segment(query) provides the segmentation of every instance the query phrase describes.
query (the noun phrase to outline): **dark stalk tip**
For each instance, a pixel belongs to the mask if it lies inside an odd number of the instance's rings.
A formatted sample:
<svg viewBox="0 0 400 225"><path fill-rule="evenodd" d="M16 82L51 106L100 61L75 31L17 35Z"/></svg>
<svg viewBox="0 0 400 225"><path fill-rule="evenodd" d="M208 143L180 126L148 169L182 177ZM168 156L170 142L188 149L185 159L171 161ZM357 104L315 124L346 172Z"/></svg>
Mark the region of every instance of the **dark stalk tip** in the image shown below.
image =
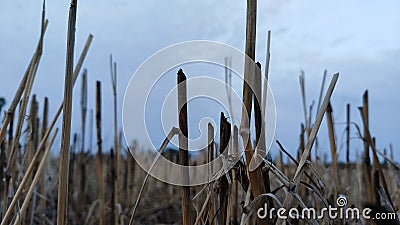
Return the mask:
<svg viewBox="0 0 400 225"><path fill-rule="evenodd" d="M186 80L186 76L181 68L180 70L179 68L178 74L177 72L178 78L178 83L180 83Z"/></svg>

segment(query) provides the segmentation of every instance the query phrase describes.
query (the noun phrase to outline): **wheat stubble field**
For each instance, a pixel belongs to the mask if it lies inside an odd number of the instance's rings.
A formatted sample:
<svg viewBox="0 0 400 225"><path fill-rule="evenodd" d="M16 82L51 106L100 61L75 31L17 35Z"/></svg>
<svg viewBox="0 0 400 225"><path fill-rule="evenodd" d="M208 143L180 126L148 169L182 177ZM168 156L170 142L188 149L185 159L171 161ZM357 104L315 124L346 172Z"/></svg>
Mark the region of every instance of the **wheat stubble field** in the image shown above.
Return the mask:
<svg viewBox="0 0 400 225"><path fill-rule="evenodd" d="M141 150L140 139L126 144L118 118L117 91L118 87L117 64L110 56L109 66L110 80L89 79L84 64L95 38L91 33L81 49L76 48L77 7L79 2L72 0L69 10L64 81L62 102L48 104L53 96L48 96L40 102L32 91L46 41L45 37L49 22L46 17L46 8L43 4L40 32L36 47L24 74L12 74L20 79L13 96L7 96L8 101L3 110L0 135L1 145L0 163L1 171L0 199L1 225L12 224L178 224L208 224L213 225L242 224L399 224L400 196L400 166L392 146L386 151L375 145L380 134L370 130L369 121L375 119L369 116L369 109L375 106L369 103L368 87L361 91L359 105L331 106L331 99L335 98L335 87L340 85L340 72L335 74L323 73L319 96L314 98L318 104L309 106L306 102L307 87L304 72L299 77L300 96L292 96L302 100L303 111L298 111L305 119L299 122L301 128L298 136L294 137L298 147L294 155L278 139L273 143L279 150L275 157L265 156L257 168L249 170L251 160L257 152L266 148L265 129L272 129L264 126L266 84L262 83L261 77L275 79L269 73L271 32L268 32L267 55L264 67L259 63L245 66L244 77L249 83L243 82L242 96L243 105L242 116L250 119L241 121L236 126L222 111L217 125L208 124L208 145L202 154L192 155L183 149L188 144L184 137L188 135L188 120L191 116L187 109L186 86L179 86L177 100L182 109L175 112L179 121L166 137L164 143L156 143L160 154L177 164L186 165L205 164L223 154L229 164L219 171L210 171L209 177L220 173L219 178L204 185L180 187L162 182L148 175L136 162L132 154L148 159L149 166L158 156L155 151ZM312 208L319 212L329 206L345 210L349 208L371 209L370 216L376 219L336 217L325 215L315 218L307 218L299 212L306 208ZM244 51L254 62L256 44L257 0L247 0L245 43ZM338 160L339 143L335 135L335 123L332 113L336 107L346 108L347 117L345 135L345 161ZM350 130L357 134L357 140L364 146L357 158L351 160ZM72 110L79 111L81 128L77 133L71 130ZM329 146L316 146L319 129L327 130ZM113 112L113 127L104 127L104 121L109 119L102 115L105 110ZM113 102L105 102L102 90L111 87ZM185 83L186 77L184 70L177 70L176 83ZM358 111L361 122L357 124L350 117L350 110ZM326 150L329 159L322 159L316 153L317 148ZM169 147L168 142L175 136L179 137L179 146ZM112 130L112 138L107 138L108 143L104 144L104 130ZM80 108L72 108L72 98L80 98ZM94 96L93 109L88 109L88 95ZM282 215L289 215L290 209L296 209L294 216L283 219ZM95 93L88 93L88 82L95 86ZM87 136L96 141L96 146L85 142ZM57 109L54 115L49 114L49 107ZM386 219L375 218L377 214L386 215ZM55 145L56 136L60 138L60 146ZM255 95L262 96L261 102L255 100ZM285 213L280 214L278 210L268 209L286 209ZM197 174L183 172L183 177ZM79 78L81 86L73 86ZM325 119L327 127L320 126ZM56 149L57 154L51 154L52 149ZM256 66L260 69L254 70L248 69ZM74 94L80 88L80 95ZM313 106L316 114L311 114Z"/></svg>

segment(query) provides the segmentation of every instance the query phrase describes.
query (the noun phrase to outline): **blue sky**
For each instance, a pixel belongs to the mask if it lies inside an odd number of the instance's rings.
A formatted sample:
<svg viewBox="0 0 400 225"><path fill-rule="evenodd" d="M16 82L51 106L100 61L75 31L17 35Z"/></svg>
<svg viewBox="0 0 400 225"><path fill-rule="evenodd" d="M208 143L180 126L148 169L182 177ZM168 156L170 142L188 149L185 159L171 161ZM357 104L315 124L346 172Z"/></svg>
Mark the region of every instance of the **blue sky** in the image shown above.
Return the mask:
<svg viewBox="0 0 400 225"><path fill-rule="evenodd" d="M270 77L270 84L274 95L277 108L277 125L276 136L293 154L297 148L299 128L303 117L298 77L300 70L305 70L307 103L317 100L323 71L327 69L330 76L337 71L341 74L332 99L337 140L340 144L344 142L343 135L344 126L339 123L345 121L345 104L349 102L352 106L351 120L361 125L359 113L356 108L361 105L361 96L366 88L370 92L370 123L372 135L376 136L378 149L388 148L389 143L393 144L397 158L400 153L400 141L399 136L400 122L397 116L400 109L399 99L400 69L398 62L400 55L400 17L398 13L400 1L348 1L286 0L284 1L259 1L258 12L256 60L264 65L267 29L272 30ZM215 1L211 0L197 1L163 1L159 0L137 1L119 0L121 1L100 0L98 1L78 1L76 52L77 58L89 33L94 34L94 40L85 64L89 74L89 109L94 107L95 80L103 80L104 105L111 104L111 88L109 70L109 56L111 52L118 63L118 106L122 107L123 94L131 76L141 63L157 51L170 45L185 41L202 39L222 42L244 50L246 1ZM10 101L32 55L39 35L41 5L40 1L10 1L0 0L0 26L2 30L0 37L0 75L5 78L0 85L1 94ZM64 80L66 35L69 1L47 1L47 17L50 21L45 40L44 53L34 86L33 93L37 94L40 101L46 96L50 97L50 116L54 114L63 95L62 89ZM105 149L112 145L113 130L105 128L112 126L112 112L104 109L104 137ZM76 85L74 98L73 131L80 131L80 112L79 108L80 86L79 81ZM329 153L326 121L321 126L319 138L322 152ZM362 152L361 141L354 139L352 143L352 150ZM339 153L342 160L346 152L342 149ZM356 136L354 128L351 136ZM275 145L271 151L277 152Z"/></svg>

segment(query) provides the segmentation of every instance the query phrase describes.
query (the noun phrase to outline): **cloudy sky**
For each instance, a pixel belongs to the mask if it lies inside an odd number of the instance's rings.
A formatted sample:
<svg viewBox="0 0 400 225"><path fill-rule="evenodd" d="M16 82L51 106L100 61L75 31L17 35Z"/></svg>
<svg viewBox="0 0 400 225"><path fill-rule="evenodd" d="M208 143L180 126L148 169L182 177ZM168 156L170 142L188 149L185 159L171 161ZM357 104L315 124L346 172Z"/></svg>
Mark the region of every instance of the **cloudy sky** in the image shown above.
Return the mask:
<svg viewBox="0 0 400 225"><path fill-rule="evenodd" d="M328 81L333 73L339 72L340 76L332 100L338 146L344 142L345 103L351 103L351 120L361 125L360 115L356 107L361 105L361 94L368 88L370 95L370 126L372 134L376 136L378 149L387 148L392 142L397 157L400 153L400 121L397 116L400 109L399 99L400 69L398 62L400 55L400 17L398 13L400 1L348 1L287 0L283 1L259 1L257 23L257 44L256 59L264 65L267 30L272 30L270 76L270 84L275 98L277 114L276 137L293 154L297 148L300 122L304 120L298 78L301 70L305 70L307 105L317 99L324 69L328 70ZM104 106L113 104L109 70L109 53L118 63L118 102L120 115L124 93L131 76L141 63L160 49L183 41L198 40L210 40L222 42L244 51L246 1L208 0L199 1L157 0L140 1L116 0L101 0L97 1L78 1L76 44L76 58L78 57L88 35L94 33L94 40L84 66L89 70L89 109L94 107L95 80L103 81ZM0 0L0 73L3 79L0 85L1 94L10 101L34 51L39 34L41 6L40 1ZM63 95L67 22L69 1L47 1L46 11L49 24L45 39L44 52L33 91L41 101L46 96L50 97L50 115L54 115ZM112 145L112 115L111 110L104 110L104 141L106 149ZM78 132L81 126L79 108L80 88L75 88L74 99L73 131ZM326 122L321 125L319 142L322 153L329 153ZM353 156L362 150L360 139L352 139ZM342 160L346 152L342 146L339 153ZM161 142L162 135L156 135L155 142ZM352 129L351 137L356 137L356 130ZM215 76L223 76L222 68ZM274 145L272 152L278 151ZM79 81L75 87L81 87ZM171 74L172 80L177 79Z"/></svg>

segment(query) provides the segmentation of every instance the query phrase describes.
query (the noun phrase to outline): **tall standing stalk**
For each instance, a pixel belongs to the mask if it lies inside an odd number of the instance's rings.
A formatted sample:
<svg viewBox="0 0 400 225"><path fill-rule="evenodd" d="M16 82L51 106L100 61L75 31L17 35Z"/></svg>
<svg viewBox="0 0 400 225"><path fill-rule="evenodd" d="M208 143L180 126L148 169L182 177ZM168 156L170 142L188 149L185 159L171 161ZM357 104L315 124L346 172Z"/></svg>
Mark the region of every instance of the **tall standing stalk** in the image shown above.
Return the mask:
<svg viewBox="0 0 400 225"><path fill-rule="evenodd" d="M183 166L182 170L182 174L183 184L181 189L182 199L182 207L183 225L191 225L190 212L190 195L189 176L189 172L187 167L189 166L188 141L188 132L187 109L187 96L186 81L186 77L181 68L177 73L178 93L178 106L179 128L181 132L179 135L179 155L180 165Z"/></svg>
<svg viewBox="0 0 400 225"><path fill-rule="evenodd" d="M111 194L110 205L111 215L109 220L107 220L112 222L111 223L115 223L116 218L117 219L115 214L116 210L116 206L114 203L116 202L115 197L115 190L118 186L116 183L116 167L115 162L116 164L115 156L115 152L113 148L111 148L110 151L109 159L111 164L110 167L110 180L111 186L110 184ZM110 222L108 222L106 223L110 223Z"/></svg>
<svg viewBox="0 0 400 225"><path fill-rule="evenodd" d="M369 147L370 146L367 137L367 133L369 129L369 113L368 94L368 90L366 90L363 95L363 105L360 109L362 110L362 113L365 118L364 123L364 138L363 136L364 144L364 153L363 160L364 182L364 186L366 189L366 194L368 202L372 204L374 202L375 198L375 192L372 187L371 167L371 163ZM365 193L361 195L365 197Z"/></svg>
<svg viewBox="0 0 400 225"><path fill-rule="evenodd" d="M90 130L89 135L89 152L91 152L93 148L93 127L94 115L93 117L94 113L92 108L90 111L90 122L89 126Z"/></svg>
<svg viewBox="0 0 400 225"><path fill-rule="evenodd" d="M98 177L99 193L99 225L104 225L105 223L105 200L103 171L102 152L102 145L101 124L101 82L97 80L96 85L96 115L97 137L97 144L98 148L97 155L97 173Z"/></svg>
<svg viewBox="0 0 400 225"><path fill-rule="evenodd" d="M36 95L33 95L31 101L30 111L30 115L28 124L28 128L30 131L28 134L28 141L26 149L26 153L25 168L27 168L33 157L35 151L37 147L38 135L38 103L36 99Z"/></svg>
<svg viewBox="0 0 400 225"><path fill-rule="evenodd" d="M81 148L80 152L83 154L85 150L85 143L86 125L87 107L87 69L84 69L84 71L82 75L81 97L81 122L82 134Z"/></svg>
<svg viewBox="0 0 400 225"><path fill-rule="evenodd" d="M74 204L74 194L76 186L74 183L76 174L74 172L76 157L77 153L76 149L78 146L77 141L78 143L78 134L74 132L73 137L72 144L70 148L70 155L68 163L69 163L68 168L68 183L67 196L68 198L67 203L67 207L71 209L72 213L73 212L77 211Z"/></svg>
<svg viewBox="0 0 400 225"><path fill-rule="evenodd" d="M41 139L42 141L45 137L45 134L47 129L48 115L48 99L49 98L45 97L44 102L43 114L42 121ZM45 219L46 203L46 199L44 198L40 198L40 225L45 225ZM39 191L42 196L46 196L45 178L45 174L44 171L41 175L39 183ZM45 141L44 148L46 148L46 143Z"/></svg>
<svg viewBox="0 0 400 225"><path fill-rule="evenodd" d="M253 93L250 85L251 85L253 80L255 67L254 61L255 55L256 34L257 0L247 0L247 9L246 32L246 41L245 54L252 60L245 60L245 68L244 75L245 81L243 85L243 101L244 107L242 111L242 118L240 132L244 143L245 149L246 162L249 174L251 185L251 191L254 197L258 196L265 193L265 189L262 175L260 167L254 168L250 168L254 163L250 163L255 160L253 160L253 148L250 140L250 123L252 103L252 99ZM267 224L267 220L260 220L258 224ZM260 202L260 207L262 204Z"/></svg>
<svg viewBox="0 0 400 225"><path fill-rule="evenodd" d="M254 95L253 102L254 106L255 128L256 133L255 140L255 149L256 155L260 155L265 157L267 153L265 135L265 117L264 119L262 104L263 104L261 84L262 84L261 64L258 62L256 62L257 68L254 74ZM269 174L269 169L262 171L264 186L266 193L270 193L271 191L270 187ZM272 203L272 199L268 198L267 207L271 207Z"/></svg>
<svg viewBox="0 0 400 225"><path fill-rule="evenodd" d="M213 185L212 178L213 174L213 170L212 163L211 163L214 159L214 128L212 124L210 123L208 123L208 158L209 172L208 177L209 175L209 190L212 194L213 193L213 189L212 191ZM210 207L208 215L210 225L212 225L216 224L216 221L214 220L215 214L215 204L216 202L214 197L212 197L210 201Z"/></svg>
<svg viewBox="0 0 400 225"><path fill-rule="evenodd" d="M31 100L30 115L28 125L28 130L29 128L30 132L28 135L28 141L25 153L25 169L29 168L29 165L33 158L38 142L38 133L39 135L38 128L39 130L38 123L38 111L39 105L36 99L36 95L33 95ZM34 203L33 199L29 202L29 206L26 213L25 222L27 224L31 224L31 220L33 223L34 209ZM32 179L32 174L29 178L29 181L33 180Z"/></svg>
<svg viewBox="0 0 400 225"><path fill-rule="evenodd" d="M350 131L350 104L347 104L346 107L346 162L348 166L350 163Z"/></svg>
<svg viewBox="0 0 400 225"><path fill-rule="evenodd" d="M114 185L114 202L111 204L114 204L114 224L117 225L119 224L119 220L118 205L119 201L118 196L119 192L118 187L119 189L119 173L120 155L118 143L118 139L117 110L117 66L115 62L113 64L112 56L111 54L110 58L111 80L113 92L114 114L114 142L115 158L114 156L115 164L114 162L115 168L114 168L116 175Z"/></svg>
<svg viewBox="0 0 400 225"><path fill-rule="evenodd" d="M230 57L226 57L225 60L225 84L227 96L228 98L229 114L231 118L234 118L233 112L232 99L232 72L230 68L232 68L232 58Z"/></svg>
<svg viewBox="0 0 400 225"><path fill-rule="evenodd" d="M220 220L220 224L226 224L228 217L227 213L228 211L228 205L229 189L229 185L226 175L227 177L228 173L220 178L220 185L219 189L220 201L220 216L221 214ZM221 112L220 119L220 146L219 151L220 155L224 155L226 158L228 154L229 142L231 135L231 124L228 122L226 117L225 117L223 112Z"/></svg>
<svg viewBox="0 0 400 225"><path fill-rule="evenodd" d="M300 128L299 143L299 147L297 157L297 161L300 161L301 157L304 152L305 147L304 138L305 130L304 125L305 124L301 123ZM304 186L300 186L299 188L299 192L300 196L305 197L306 197L306 188Z"/></svg>
<svg viewBox="0 0 400 225"><path fill-rule="evenodd" d="M264 78L265 78L263 85L262 105L262 114L265 118L266 112L266 108L268 88L269 76L269 69L271 53L270 52L271 33L270 29L268 32L267 39L267 44L266 57ZM264 120L263 122L265 122Z"/></svg>
<svg viewBox="0 0 400 225"><path fill-rule="evenodd" d="M78 160L80 165L79 164L80 174L80 185L78 195L78 201L77 205L78 213L78 218L79 222L83 221L83 217L85 209L86 203L86 179L85 146L86 123L87 107L87 70L85 69L82 75L81 98L81 125L82 129L81 134L82 138L81 143L81 147L79 156Z"/></svg>
<svg viewBox="0 0 400 225"><path fill-rule="evenodd" d="M268 93L269 72L270 56L271 58L270 50L271 32L269 29L267 39L267 49L265 66L264 81L263 86L261 90L256 89L261 88L262 79L261 78L261 74L260 74L259 78L257 78L260 82L260 86L258 85L254 86L256 90L260 92L259 98L262 98L257 101L261 101L261 123L261 127L259 141L259 149L266 151L266 136L265 138L266 132L266 122L265 124L266 116L266 112L267 108L266 108ZM260 73L262 72L260 68ZM257 94L254 96L258 96Z"/></svg>
<svg viewBox="0 0 400 225"><path fill-rule="evenodd" d="M306 99L305 88L305 78L304 71L301 71L301 73L299 77L299 81L300 85L301 93L303 108L304 117L305 129L307 133L307 137L308 139L309 131L309 123L307 107Z"/></svg>
<svg viewBox="0 0 400 225"><path fill-rule="evenodd" d="M68 189L69 154L70 140L71 128L72 106L73 73L74 57L75 33L76 20L77 8L77 0L72 0L70 5L68 27L67 47L66 66L65 78L64 97L63 115L62 130L62 137L60 157L59 176L58 196L57 217L57 225L65 225L67 221Z"/></svg>
<svg viewBox="0 0 400 225"><path fill-rule="evenodd" d="M350 176L350 104L347 104L346 107L346 183L349 184L351 183Z"/></svg>
<svg viewBox="0 0 400 225"><path fill-rule="evenodd" d="M135 161L133 157L133 154L130 153L130 150L128 149L132 148L132 150L131 152L134 153L137 146L135 141L135 144L128 147L127 146L126 157L127 170L127 174L126 199L126 204L128 208L131 208L132 204L132 194L134 189L135 173Z"/></svg>
<svg viewBox="0 0 400 225"><path fill-rule="evenodd" d="M301 92L303 107L304 119L306 136L305 134L306 141L309 138L311 130L311 111L313 103L312 104L309 111L307 111L306 95L305 90L305 76L304 71L301 71L301 75L299 76L299 80ZM311 151L309 155L308 153L308 160L310 161L312 160L311 153Z"/></svg>
<svg viewBox="0 0 400 225"><path fill-rule="evenodd" d="M335 198L339 197L338 196L338 171L338 167L337 152L335 140L334 129L331 104L329 102L327 109L326 114L327 112L327 117L328 131L330 144L332 163L331 172L332 172L334 183L334 188Z"/></svg>
<svg viewBox="0 0 400 225"><path fill-rule="evenodd" d="M232 184L231 201L230 220L230 224L238 224L237 216L237 212L238 194L238 178L236 170L232 170L232 178L233 182ZM233 138L232 153L234 157L239 157L239 149L238 134L238 130L237 126L234 126L232 140Z"/></svg>

